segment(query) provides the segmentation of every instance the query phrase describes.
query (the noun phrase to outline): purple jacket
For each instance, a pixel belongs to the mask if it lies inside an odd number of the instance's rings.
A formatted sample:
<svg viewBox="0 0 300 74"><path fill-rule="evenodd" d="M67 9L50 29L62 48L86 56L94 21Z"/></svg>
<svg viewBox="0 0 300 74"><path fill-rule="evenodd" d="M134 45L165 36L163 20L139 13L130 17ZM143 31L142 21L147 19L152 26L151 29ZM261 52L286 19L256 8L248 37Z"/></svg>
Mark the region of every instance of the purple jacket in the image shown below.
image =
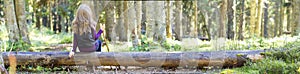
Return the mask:
<svg viewBox="0 0 300 74"><path fill-rule="evenodd" d="M100 29L96 35L96 31L93 29L92 28L92 33L83 33L82 35L76 34L74 32L73 37L74 35L73 42L73 47L72 51L75 52L77 48L78 47L81 53L82 52L92 52L96 51L96 46L98 45L100 45L96 42L103 32L104 31Z"/></svg>

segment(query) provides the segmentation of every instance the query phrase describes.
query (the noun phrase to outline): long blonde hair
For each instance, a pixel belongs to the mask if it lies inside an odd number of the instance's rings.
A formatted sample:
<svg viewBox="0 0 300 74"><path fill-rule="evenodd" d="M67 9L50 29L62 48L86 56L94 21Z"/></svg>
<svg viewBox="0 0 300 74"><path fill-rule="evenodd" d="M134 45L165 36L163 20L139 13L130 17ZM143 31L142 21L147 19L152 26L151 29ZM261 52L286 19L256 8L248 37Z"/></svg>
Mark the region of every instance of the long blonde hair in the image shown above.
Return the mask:
<svg viewBox="0 0 300 74"><path fill-rule="evenodd" d="M73 32L76 34L80 33L78 34L82 35L84 33L91 33L91 29L94 29L95 30L96 23L93 18L93 14L91 9L88 5L84 4L81 4L78 8L76 12L75 18L74 19L72 23L73 25Z"/></svg>

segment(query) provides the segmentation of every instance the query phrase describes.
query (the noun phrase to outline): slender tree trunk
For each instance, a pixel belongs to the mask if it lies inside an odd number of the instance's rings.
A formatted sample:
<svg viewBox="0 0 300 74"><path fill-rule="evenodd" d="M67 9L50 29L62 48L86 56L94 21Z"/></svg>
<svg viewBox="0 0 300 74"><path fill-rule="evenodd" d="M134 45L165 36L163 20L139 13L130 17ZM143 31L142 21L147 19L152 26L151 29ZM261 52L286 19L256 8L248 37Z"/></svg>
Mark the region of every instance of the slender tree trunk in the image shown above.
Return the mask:
<svg viewBox="0 0 300 74"><path fill-rule="evenodd" d="M284 19L285 21L284 16L284 0L280 0L280 18L279 31L278 29L279 33L278 36L281 36L283 31Z"/></svg>
<svg viewBox="0 0 300 74"><path fill-rule="evenodd" d="M251 29L250 35L255 35L255 31L256 21L256 2L258 1L254 0L251 0L250 5L250 31Z"/></svg>
<svg viewBox="0 0 300 74"><path fill-rule="evenodd" d="M233 26L234 26L233 22L233 20L234 22L233 17L236 17L232 14L234 13L233 6L233 0L227 0L228 4L227 2L227 16L228 20L227 27L227 38L230 39L234 39L234 31L233 28L234 30Z"/></svg>
<svg viewBox="0 0 300 74"><path fill-rule="evenodd" d="M93 0L93 6L94 10L93 8L94 12L95 20L96 22L99 18L98 19L99 13L102 13L98 10L100 10L99 6L101 6L97 3L101 2L97 0Z"/></svg>
<svg viewBox="0 0 300 74"><path fill-rule="evenodd" d="M116 31L117 36L118 34L118 38L115 40L124 41L125 40L126 34L124 34L125 30L124 19L124 13L123 8L124 10L123 5L123 1L119 1L115 2L117 3L117 10L119 17L117 20L118 25L116 27L115 25Z"/></svg>
<svg viewBox="0 0 300 74"><path fill-rule="evenodd" d="M58 33L61 33L62 27L62 23L61 25L62 19L62 18L61 14L58 14L57 15L57 27ZM57 13L60 11L58 10L57 10Z"/></svg>
<svg viewBox="0 0 300 74"><path fill-rule="evenodd" d="M40 13L42 13L38 11L38 9L37 4L34 4L33 6L33 10L34 14L35 24L37 26L34 26L40 30L41 25L39 20L40 18Z"/></svg>
<svg viewBox="0 0 300 74"><path fill-rule="evenodd" d="M194 21L193 19L194 23L194 28L192 32L194 33L193 36L194 38L198 38L198 26L199 28L198 23L198 8L197 10L198 5L197 2L199 1L196 0L194 2L193 0L194 8L194 13L193 11L194 17Z"/></svg>
<svg viewBox="0 0 300 74"><path fill-rule="evenodd" d="M226 11L227 7L227 0L222 0L221 9L221 15L220 19L221 17L220 21L220 25L218 31L219 29L219 32L218 35L219 33L218 37L226 37L225 28L226 12L227 10Z"/></svg>
<svg viewBox="0 0 300 74"><path fill-rule="evenodd" d="M298 0L293 0L292 2L293 10L292 8L293 14L292 15L293 19L291 20L293 20L293 24L294 24L292 27L292 34L293 36L297 36L300 32L300 24L299 26L300 21L299 23L300 15L298 14L300 14L299 10L300 6L299 2L300 4L300 1Z"/></svg>
<svg viewBox="0 0 300 74"><path fill-rule="evenodd" d="M51 27L53 24L52 20L53 21L52 7L52 1L49 1L48 5L48 9L49 15L48 14L49 19L48 22L49 24L46 26L51 29Z"/></svg>
<svg viewBox="0 0 300 74"><path fill-rule="evenodd" d="M170 20L171 20L170 17L171 12L170 14L171 5L170 7L170 2L171 1L167 0L166 5L167 5L166 8L167 9L166 14L166 30L167 38L172 38L172 32Z"/></svg>
<svg viewBox="0 0 300 74"><path fill-rule="evenodd" d="M166 20L165 18L166 18L164 7L165 7L164 2L161 1L157 2L159 1L155 1L153 5L154 5L155 10L154 11L155 15L154 16L154 22L155 24L153 28L152 27L153 31L154 29L153 40L161 43L161 42L165 41L166 37L166 25L164 24ZM152 12L153 14L153 11Z"/></svg>
<svg viewBox="0 0 300 74"><path fill-rule="evenodd" d="M291 12L291 8L288 4L286 7L286 13L287 19L286 17L287 21L287 27L286 25L287 32L291 32L291 18L290 20Z"/></svg>
<svg viewBox="0 0 300 74"><path fill-rule="evenodd" d="M268 38L269 34L268 36L268 18L269 20L268 16L269 12L268 11L269 6L267 2L265 1L263 2L265 7L264 10L264 23L262 27L263 30L262 31L264 37L267 38Z"/></svg>
<svg viewBox="0 0 300 74"><path fill-rule="evenodd" d="M142 1L136 1L136 5L135 6L136 10L136 14L137 28L137 38L140 39L141 39L141 33L142 19Z"/></svg>
<svg viewBox="0 0 300 74"><path fill-rule="evenodd" d="M133 46L137 46L138 44L137 28L137 23L136 14L137 16L135 9L135 2L133 1L127 1L128 10L127 11L128 13L124 15L128 15L129 16L125 19L128 19L128 23L129 33L129 37L127 38L131 38L127 41L131 40L133 44Z"/></svg>
<svg viewBox="0 0 300 74"><path fill-rule="evenodd" d="M295 28L294 31L294 35L299 35L300 31L300 21L299 23L300 17L300 1L298 0L294 0L297 2L293 2L298 4L296 5L295 3L295 13L297 13L293 16L296 16L294 28Z"/></svg>
<svg viewBox="0 0 300 74"><path fill-rule="evenodd" d="M280 12L279 14L280 10L280 4L281 6L280 2L276 2L275 5L275 10L276 8L275 13L275 23L274 30L273 34L274 32L273 37L274 37L278 36L279 32L278 33L279 29L279 25L281 24L280 21Z"/></svg>
<svg viewBox="0 0 300 74"><path fill-rule="evenodd" d="M147 24L146 26L147 19L146 15L147 17L147 9L146 11L147 7L146 9L147 5L146 7L147 2L146 1L142 1L142 15L141 24L142 22L141 27L141 33L142 35L146 35L146 32L147 28L146 30L147 26L146 28ZM141 37L142 39L142 36Z"/></svg>
<svg viewBox="0 0 300 74"><path fill-rule="evenodd" d="M155 26L154 11L158 11L159 10L154 10L154 6L155 2L154 4L155 1L149 1L145 2L146 6L145 4L146 12L146 23L147 21L146 28L146 36L149 38L153 38L154 32L156 30L152 30L156 27Z"/></svg>
<svg viewBox="0 0 300 74"><path fill-rule="evenodd" d="M238 38L239 40L243 40L244 36L243 35L243 28L245 17L244 18L245 13L244 15L245 11L245 8L244 10L245 6L245 0L241 0L241 4L239 6L241 7L239 7L241 14L239 14L239 26L237 27L239 27L238 31L239 29L238 34L239 35Z"/></svg>
<svg viewBox="0 0 300 74"><path fill-rule="evenodd" d="M35 9L35 21L36 19L35 24L38 29L42 28L41 27L41 25L40 18L41 16L40 15L41 13Z"/></svg>
<svg viewBox="0 0 300 74"><path fill-rule="evenodd" d="M0 0L0 5L1 3L0 8L0 12L5 12L4 11L4 4L3 0ZM0 17L4 17L4 14L2 14L4 13L0 14ZM3 23L1 22L0 22L1 25ZM2 19L1 20L2 22Z"/></svg>
<svg viewBox="0 0 300 74"><path fill-rule="evenodd" d="M207 35L208 40L212 39L210 38L210 34L207 24L208 26L207 22L208 24L208 14L204 14L208 12L201 11L200 13L202 22L203 22L201 29L202 29L202 35L204 35L200 37L204 37L202 39L206 37Z"/></svg>
<svg viewBox="0 0 300 74"><path fill-rule="evenodd" d="M25 10L25 0L15 0L15 5L16 17L20 32L21 38L22 40L28 44L31 44L29 38L28 34L29 34L28 32L26 19Z"/></svg>
<svg viewBox="0 0 300 74"><path fill-rule="evenodd" d="M175 33L176 35L175 36L177 40L181 41L182 39L183 32L181 31L183 31L182 28L182 1L176 1L175 4L176 5L175 12Z"/></svg>
<svg viewBox="0 0 300 74"><path fill-rule="evenodd" d="M123 14L120 14L124 16L124 25L123 23L124 27L123 29L124 29L122 33L124 33L124 34L120 39L120 41L127 41L128 43L129 39L129 22L127 18L130 17L126 14L128 14L128 2L127 1L123 1L123 11L122 9Z"/></svg>
<svg viewBox="0 0 300 74"><path fill-rule="evenodd" d="M113 40L113 36L114 38L113 33L113 28L115 24L115 15L114 17L115 13L115 6L114 8L115 4L115 1L110 1L107 6L105 12L106 12L105 15L106 22L105 23L105 31L106 35L105 33L106 40L107 38L109 41Z"/></svg>
<svg viewBox="0 0 300 74"><path fill-rule="evenodd" d="M262 6L263 8L262 4L262 0L258 0L257 14L257 19L255 27L255 32L256 36L262 36L261 33L261 28L262 14Z"/></svg>
<svg viewBox="0 0 300 74"><path fill-rule="evenodd" d="M142 19L142 1L136 1L135 5L136 17L136 26L137 24L136 32L136 36L134 41L138 41L137 42L139 46L141 44L139 40L140 38L141 40L141 33Z"/></svg>
<svg viewBox="0 0 300 74"><path fill-rule="evenodd" d="M8 32L9 40L12 42L17 42L20 38L20 34L19 29L17 23L16 15L14 6L14 0L4 0L4 4L5 10L4 9L5 13L6 27L6 28Z"/></svg>
<svg viewBox="0 0 300 74"><path fill-rule="evenodd" d="M56 33L57 29L57 18L58 20L57 13L57 8L53 8L53 10L52 12L51 10L52 15L53 19L52 17L53 23L53 25L51 26L54 33ZM58 2L55 2L54 4L55 5L52 7L56 7L54 6L58 4L55 4L56 3Z"/></svg>

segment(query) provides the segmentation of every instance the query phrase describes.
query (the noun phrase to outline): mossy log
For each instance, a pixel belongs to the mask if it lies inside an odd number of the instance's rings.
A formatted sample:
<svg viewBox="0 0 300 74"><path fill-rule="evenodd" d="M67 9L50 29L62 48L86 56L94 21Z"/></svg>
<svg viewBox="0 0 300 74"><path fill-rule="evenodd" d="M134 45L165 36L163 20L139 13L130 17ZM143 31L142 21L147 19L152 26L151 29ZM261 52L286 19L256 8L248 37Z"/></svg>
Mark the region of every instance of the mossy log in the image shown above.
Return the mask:
<svg viewBox="0 0 300 74"><path fill-rule="evenodd" d="M235 67L244 66L242 65L248 61L254 61L262 59L264 57L259 53L265 52L265 50L246 50L248 51L242 50L236 50L232 51L223 51L201 52L81 52L75 53L75 56L71 58L68 57L69 52L13 52L9 53L12 54L16 57L17 61L17 65L21 65L22 66L26 65L33 66L71 66L84 65L105 66L136 66L147 67L151 66L156 67L164 67L193 66L201 67L210 66L231 67ZM5 66L9 66L8 54L10 54L7 52L2 52L2 54L4 61Z"/></svg>

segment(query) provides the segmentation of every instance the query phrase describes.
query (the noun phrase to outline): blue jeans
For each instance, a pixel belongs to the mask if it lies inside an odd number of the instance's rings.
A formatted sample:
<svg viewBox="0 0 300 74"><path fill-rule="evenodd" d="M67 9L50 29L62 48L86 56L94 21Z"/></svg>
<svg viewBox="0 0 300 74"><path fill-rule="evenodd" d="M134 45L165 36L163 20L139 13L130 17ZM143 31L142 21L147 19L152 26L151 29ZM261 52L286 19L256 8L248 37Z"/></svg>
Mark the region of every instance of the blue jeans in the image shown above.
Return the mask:
<svg viewBox="0 0 300 74"><path fill-rule="evenodd" d="M98 45L96 45L96 52L101 52L101 44L102 44L101 40L98 40L96 41Z"/></svg>

